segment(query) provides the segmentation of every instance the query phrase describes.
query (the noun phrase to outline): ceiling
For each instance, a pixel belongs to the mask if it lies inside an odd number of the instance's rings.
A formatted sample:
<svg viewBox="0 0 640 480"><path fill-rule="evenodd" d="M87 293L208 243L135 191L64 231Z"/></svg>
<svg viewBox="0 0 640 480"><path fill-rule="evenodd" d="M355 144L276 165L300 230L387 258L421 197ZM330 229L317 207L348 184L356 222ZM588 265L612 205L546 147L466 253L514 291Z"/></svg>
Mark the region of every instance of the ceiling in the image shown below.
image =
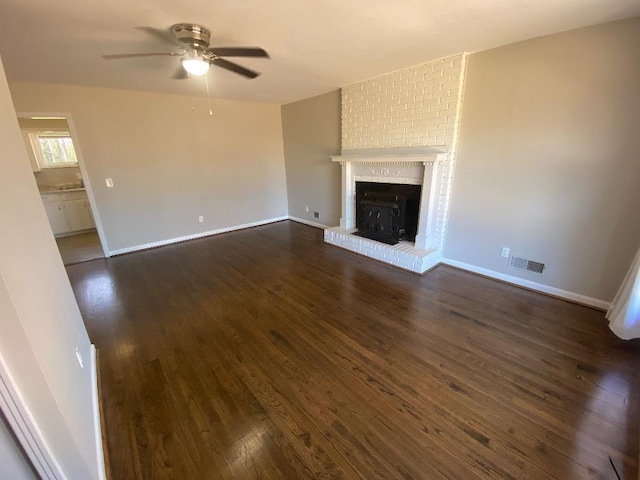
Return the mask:
<svg viewBox="0 0 640 480"><path fill-rule="evenodd" d="M212 0L0 0L0 49L9 81L69 84L184 94L206 95L203 82L170 79L180 61L175 57L155 57L105 61L102 54L169 51L173 48L138 27L169 28L173 23L194 22L209 28L212 33L211 46L261 46L270 53L271 59L229 59L263 73L258 79L250 80L213 66L207 77L212 97L281 104L323 93L367 78L464 51L475 52L535 37L618 19L640 15L640 1L634 0Z"/></svg>

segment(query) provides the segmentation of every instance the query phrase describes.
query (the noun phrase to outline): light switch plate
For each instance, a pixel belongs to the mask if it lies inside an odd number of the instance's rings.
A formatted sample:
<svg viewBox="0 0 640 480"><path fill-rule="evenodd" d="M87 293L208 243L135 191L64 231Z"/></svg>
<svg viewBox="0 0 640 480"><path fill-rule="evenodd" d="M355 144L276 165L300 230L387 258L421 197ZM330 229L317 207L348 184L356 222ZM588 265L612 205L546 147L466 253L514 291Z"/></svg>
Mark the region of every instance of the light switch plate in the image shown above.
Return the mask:
<svg viewBox="0 0 640 480"><path fill-rule="evenodd" d="M112 178L106 178L105 181L106 185L108 188L112 188L114 186Z"/></svg>

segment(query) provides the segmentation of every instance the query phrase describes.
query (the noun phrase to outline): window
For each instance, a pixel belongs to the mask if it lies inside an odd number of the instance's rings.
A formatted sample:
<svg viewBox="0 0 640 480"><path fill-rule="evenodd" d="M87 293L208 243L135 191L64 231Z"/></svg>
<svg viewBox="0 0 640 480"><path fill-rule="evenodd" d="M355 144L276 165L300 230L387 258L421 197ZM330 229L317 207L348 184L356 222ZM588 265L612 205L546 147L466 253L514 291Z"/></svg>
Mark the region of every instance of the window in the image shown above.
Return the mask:
<svg viewBox="0 0 640 480"><path fill-rule="evenodd" d="M40 168L71 167L76 167L78 163L71 136L68 131L37 131L30 133L31 142L38 164Z"/></svg>

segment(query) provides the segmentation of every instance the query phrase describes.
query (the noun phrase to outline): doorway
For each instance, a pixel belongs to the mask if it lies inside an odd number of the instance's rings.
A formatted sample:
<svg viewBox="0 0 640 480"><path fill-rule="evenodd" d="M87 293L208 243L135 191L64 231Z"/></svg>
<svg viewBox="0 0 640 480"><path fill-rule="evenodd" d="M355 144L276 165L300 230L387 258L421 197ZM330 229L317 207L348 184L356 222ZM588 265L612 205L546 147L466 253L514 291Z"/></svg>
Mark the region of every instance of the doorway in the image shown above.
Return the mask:
<svg viewBox="0 0 640 480"><path fill-rule="evenodd" d="M69 115L32 114L17 113L18 121L26 148L36 184L40 193L43 204L62 259L65 266L101 258L105 258L106 249L98 216L90 186L84 167L77 139Z"/></svg>

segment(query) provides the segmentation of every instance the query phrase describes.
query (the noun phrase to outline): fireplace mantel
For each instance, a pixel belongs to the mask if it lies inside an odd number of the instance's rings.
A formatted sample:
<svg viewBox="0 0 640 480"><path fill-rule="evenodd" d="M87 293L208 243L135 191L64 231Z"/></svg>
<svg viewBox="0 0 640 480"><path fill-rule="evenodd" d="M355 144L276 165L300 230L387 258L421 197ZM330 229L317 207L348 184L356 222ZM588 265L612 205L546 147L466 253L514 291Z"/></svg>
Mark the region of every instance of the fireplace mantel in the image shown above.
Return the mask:
<svg viewBox="0 0 640 480"><path fill-rule="evenodd" d="M439 146L435 147L395 148L373 149L349 150L343 150L342 155L334 156L330 156L333 162L343 163L348 162L360 164L365 163L381 164L426 163L430 163L445 160L449 153L449 148L445 146Z"/></svg>
<svg viewBox="0 0 640 480"><path fill-rule="evenodd" d="M444 154L432 154L428 155L420 154L414 155L397 155L375 156L331 156L332 161L340 163L373 164L404 164L415 163L432 164L439 161L439 156Z"/></svg>
<svg viewBox="0 0 640 480"><path fill-rule="evenodd" d="M438 262L442 254L442 246L435 227L442 222L443 211L439 200L443 192L442 166L449 158L448 149L438 149L432 148L417 152L393 152L383 149L376 151L341 152L344 155L332 156L331 160L342 165L342 214L339 227L325 230L325 241L348 249L422 274ZM382 245L375 241L351 235L355 229L355 186L357 181L371 181L385 183L397 183L422 185L417 235L414 242L402 242L394 246Z"/></svg>

